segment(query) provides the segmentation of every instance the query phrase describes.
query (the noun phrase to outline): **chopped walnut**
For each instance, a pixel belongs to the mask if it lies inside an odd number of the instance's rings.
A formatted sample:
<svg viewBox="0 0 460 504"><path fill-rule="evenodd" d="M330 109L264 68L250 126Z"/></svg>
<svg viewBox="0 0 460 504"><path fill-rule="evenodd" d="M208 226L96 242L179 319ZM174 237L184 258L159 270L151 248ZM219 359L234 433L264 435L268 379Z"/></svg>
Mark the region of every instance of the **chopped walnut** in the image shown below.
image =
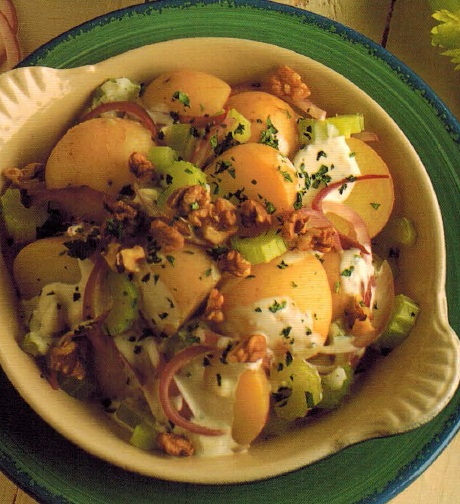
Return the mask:
<svg viewBox="0 0 460 504"><path fill-rule="evenodd" d="M167 206L174 210L177 210L180 216L188 218L193 225L200 225L202 219L208 216L208 211L211 200L211 196L204 186L196 185L182 187L173 192L167 201Z"/></svg>
<svg viewBox="0 0 460 504"><path fill-rule="evenodd" d="M218 289L213 288L211 291L208 298L204 316L206 320L219 323L223 321L224 319L222 308L224 302L224 298Z"/></svg>
<svg viewBox="0 0 460 504"><path fill-rule="evenodd" d="M169 224L160 219L154 219L150 225L150 233L158 246L164 252L170 252L176 250L180 250L184 246L185 240L183 235L175 224Z"/></svg>
<svg viewBox="0 0 460 504"><path fill-rule="evenodd" d="M267 353L267 345L266 336L259 334L255 334L242 341L228 353L227 358L228 362L252 363L265 358Z"/></svg>
<svg viewBox="0 0 460 504"><path fill-rule="evenodd" d="M116 219L121 221L126 219L127 220L132 220L136 218L138 211L134 206L127 203L127 202L120 200L111 203L107 203L106 205L109 211L113 214Z"/></svg>
<svg viewBox="0 0 460 504"><path fill-rule="evenodd" d="M248 277L251 273L251 266L250 262L245 259L239 252L235 250L231 250L224 256L219 260L219 266L221 270L226 271L238 277Z"/></svg>
<svg viewBox="0 0 460 504"><path fill-rule="evenodd" d="M28 191L42 188L44 185L44 171L45 165L41 163L29 163L22 169L15 167L5 169L2 173L5 178L9 181L11 187Z"/></svg>
<svg viewBox="0 0 460 504"><path fill-rule="evenodd" d="M223 198L217 198L214 203L209 204L208 216L201 222L201 233L206 240L214 245L217 245L225 242L228 238L236 233L238 229L236 224L237 222L236 207L229 201Z"/></svg>
<svg viewBox="0 0 460 504"><path fill-rule="evenodd" d="M128 248L122 249L117 253L116 258L116 267L119 272L125 272L136 273L140 271L140 265L145 258L145 252L142 246L137 245L132 248Z"/></svg>
<svg viewBox="0 0 460 504"><path fill-rule="evenodd" d="M325 253L331 251L334 244L335 231L332 225L327 227L313 227L310 222L310 218L302 213L294 210L284 221L281 230L281 235L291 249L296 248L303 251L312 250Z"/></svg>
<svg viewBox="0 0 460 504"><path fill-rule="evenodd" d="M353 303L347 309L345 313L348 325L351 329L357 321L363 322L371 317L371 311L369 307L365 306L363 302L361 297L355 296Z"/></svg>
<svg viewBox="0 0 460 504"><path fill-rule="evenodd" d="M310 96L311 92L307 85L302 80L300 75L288 66L280 66L274 74L270 75L269 80L270 91L277 96L283 99L288 98L295 100L300 99L304 99Z"/></svg>
<svg viewBox="0 0 460 504"><path fill-rule="evenodd" d="M161 432L157 436L156 441L160 449L162 449L166 454L177 457L182 456L189 456L193 455L194 451L193 443L188 439L184 436L172 433Z"/></svg>
<svg viewBox="0 0 460 504"><path fill-rule="evenodd" d="M153 179L155 174L155 167L153 163L145 156L147 155L137 152L133 152L129 158L129 167L131 172L142 182L147 182Z"/></svg>
<svg viewBox="0 0 460 504"><path fill-rule="evenodd" d="M82 379L86 376L86 371L84 362L86 351L86 339L80 338L75 338L75 332L71 331L60 338L56 345L52 347L48 355L48 366L51 372L57 373L61 373L66 376Z"/></svg>
<svg viewBox="0 0 460 504"><path fill-rule="evenodd" d="M243 202L240 207L240 220L244 235L257 235L266 230L271 226L272 221L272 217L266 210L265 206L256 201L248 199Z"/></svg>

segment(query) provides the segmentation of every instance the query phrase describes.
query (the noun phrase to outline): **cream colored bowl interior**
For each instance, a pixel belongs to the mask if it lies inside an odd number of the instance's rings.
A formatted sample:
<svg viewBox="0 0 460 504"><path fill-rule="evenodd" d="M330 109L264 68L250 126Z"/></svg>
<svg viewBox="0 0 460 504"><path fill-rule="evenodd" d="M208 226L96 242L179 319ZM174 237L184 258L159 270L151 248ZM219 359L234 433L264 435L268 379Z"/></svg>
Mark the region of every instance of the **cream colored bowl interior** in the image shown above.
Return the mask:
<svg viewBox="0 0 460 504"><path fill-rule="evenodd" d="M17 343L21 333L16 316L16 302L7 272L3 266L0 283L0 362L9 379L32 408L61 434L87 451L118 466L146 475L172 480L205 483L243 482L269 477L304 466L356 442L375 437L399 433L419 426L438 414L455 392L459 379L459 340L448 324L445 291L445 257L443 227L437 200L426 172L413 148L394 122L380 107L348 80L313 60L271 45L235 39L210 39L197 38L160 43L131 51L98 64L70 70L56 70L38 67L18 69L0 76L0 169L46 159L53 145L84 104L93 88L109 77L125 76L145 82L163 71L175 68L193 68L213 73L233 83L253 77L274 66L285 63L303 74L312 91L312 99L330 112L363 112L367 129L377 132L380 139L378 150L390 166L395 180L397 211L413 220L418 230L418 243L402 258L400 284L403 292L419 301L422 309L417 325L407 340L373 369L362 385L344 406L281 438L260 442L245 453L212 459L202 458L173 459L138 450L126 443L126 435L100 410L74 400L62 392L52 390L47 381L41 378L33 360L21 351ZM218 58L204 58L210 46Z"/></svg>

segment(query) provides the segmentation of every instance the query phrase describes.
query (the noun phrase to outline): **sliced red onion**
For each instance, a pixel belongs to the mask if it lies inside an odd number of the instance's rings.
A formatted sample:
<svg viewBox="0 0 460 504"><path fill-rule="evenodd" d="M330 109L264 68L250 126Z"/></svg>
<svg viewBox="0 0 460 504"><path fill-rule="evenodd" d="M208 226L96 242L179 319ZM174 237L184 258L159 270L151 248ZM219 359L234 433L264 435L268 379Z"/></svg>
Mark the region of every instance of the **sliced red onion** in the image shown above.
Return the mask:
<svg viewBox="0 0 460 504"><path fill-rule="evenodd" d="M340 188L346 184L351 183L358 182L364 180L376 179L389 178L389 175L385 174L365 174L365 175L346 177L338 181L329 184L320 191L315 197L312 202L312 208L317 210L322 211L322 206L323 202L328 195L335 190Z"/></svg>
<svg viewBox="0 0 460 504"><path fill-rule="evenodd" d="M351 226L356 238L356 240L347 235L340 234L343 249L349 248L354 245L368 255L371 255L371 239L366 224L356 211L346 204L335 202L324 201L322 204L322 209L326 215L329 212L339 216L346 220Z"/></svg>
<svg viewBox="0 0 460 504"><path fill-rule="evenodd" d="M152 138L156 138L158 133L156 125L146 110L140 105L134 102L123 101L104 103L99 105L87 113L81 118L81 122L98 117L102 114L108 112L120 112L132 115L138 118L141 124L150 131Z"/></svg>
<svg viewBox="0 0 460 504"><path fill-rule="evenodd" d="M214 347L203 345L195 345L187 348L176 354L164 367L160 376L159 391L159 395L160 403L166 416L176 425L196 434L210 436L218 436L224 433L221 429L213 429L203 426L197 424L188 420L181 415L172 404L170 396L170 387L173 383L176 373L183 367L197 357L215 349Z"/></svg>
<svg viewBox="0 0 460 504"><path fill-rule="evenodd" d="M104 283L105 276L108 270L108 265L104 258L99 255L90 273L84 290L82 312L82 320L84 321L96 319L100 315L98 312L98 301L100 301L102 297L101 292L101 288Z"/></svg>

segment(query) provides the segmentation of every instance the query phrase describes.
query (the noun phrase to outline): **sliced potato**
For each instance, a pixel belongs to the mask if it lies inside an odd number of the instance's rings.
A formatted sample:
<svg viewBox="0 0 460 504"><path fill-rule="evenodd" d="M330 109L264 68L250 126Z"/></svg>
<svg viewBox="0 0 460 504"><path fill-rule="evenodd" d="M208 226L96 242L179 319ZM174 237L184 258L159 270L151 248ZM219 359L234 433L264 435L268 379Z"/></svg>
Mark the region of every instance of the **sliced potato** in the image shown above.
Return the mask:
<svg viewBox="0 0 460 504"><path fill-rule="evenodd" d="M162 256L160 261L150 264L146 264L137 275L140 297L140 309L147 321L154 325L157 330L171 336L195 311L206 298L209 293L219 280L220 275L214 262L204 250L194 245L187 245L184 249Z"/></svg>
<svg viewBox="0 0 460 504"><path fill-rule="evenodd" d="M255 370L249 369L243 372L240 377L235 394L234 411L234 419L232 429L232 436L235 441L242 445L249 445L260 433L265 425L268 416L270 401L270 389L265 372L261 367Z"/></svg>
<svg viewBox="0 0 460 504"><path fill-rule="evenodd" d="M222 280L220 290L224 298L222 310L225 319L218 328L229 335L243 337L256 333L266 334L268 347L275 350L288 348L305 356L316 353L314 347L325 342L331 321L332 304L330 289L326 273L320 261L310 253L291 253L266 263L253 266L251 276L246 278L229 277Z"/></svg>
<svg viewBox="0 0 460 504"><path fill-rule="evenodd" d="M249 141L267 143L272 146L276 146L281 153L289 157L295 154L299 148L299 138L297 124L297 116L291 106L279 98L266 92L258 91L245 91L232 96L229 100L228 105L236 110L251 122L251 136Z"/></svg>
<svg viewBox="0 0 460 504"><path fill-rule="evenodd" d="M81 274L77 259L73 258L66 254L67 249L63 244L69 237L52 237L38 240L27 245L19 252L14 261L13 266L13 276L21 297L29 299L39 294L42 288L49 283L56 282L75 284L80 281Z"/></svg>
<svg viewBox="0 0 460 504"><path fill-rule="evenodd" d="M164 73L148 84L142 98L144 106L151 111L170 112L193 117L215 116L222 113L230 93L231 89L227 83L215 76L202 72L191 70L178 70Z"/></svg>
<svg viewBox="0 0 460 504"><path fill-rule="evenodd" d="M110 195L117 195L121 188L133 182L135 177L130 173L128 161L130 156L133 152L147 153L154 144L149 131L137 122L130 120L118 118L105 118L101 117L85 121L68 130L51 152L45 168L45 181L48 189L57 189L71 187L87 186Z"/></svg>
<svg viewBox="0 0 460 504"><path fill-rule="evenodd" d="M298 181L295 170L289 159L279 153L275 148L262 144L250 142L230 148L217 158L213 162L206 170L212 194L229 198L234 204L249 198L265 205L270 214L292 209L297 197L298 187Z"/></svg>
<svg viewBox="0 0 460 504"><path fill-rule="evenodd" d="M361 140L356 138L350 138L346 140L355 157L362 174L388 175L388 178L364 180L356 183L345 203L350 206L359 214L366 224L371 238L380 232L386 224L391 214L394 203L394 191L392 178L388 166L372 147Z"/></svg>

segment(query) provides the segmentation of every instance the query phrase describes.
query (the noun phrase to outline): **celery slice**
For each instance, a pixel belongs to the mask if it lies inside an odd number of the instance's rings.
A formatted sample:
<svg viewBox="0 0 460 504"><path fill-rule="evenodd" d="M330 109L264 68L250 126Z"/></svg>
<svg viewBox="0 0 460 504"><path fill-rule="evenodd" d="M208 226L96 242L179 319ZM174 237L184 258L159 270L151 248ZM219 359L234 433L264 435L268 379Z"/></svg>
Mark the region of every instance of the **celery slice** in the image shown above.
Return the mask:
<svg viewBox="0 0 460 504"><path fill-rule="evenodd" d="M338 407L343 400L349 393L353 379L353 368L349 365L342 366L339 366L326 375L322 377L322 384L323 396L321 401L317 406L322 409L332 409Z"/></svg>
<svg viewBox="0 0 460 504"><path fill-rule="evenodd" d="M414 223L406 217L394 217L389 220L382 234L384 241L391 245L412 246L415 244L417 237L417 232Z"/></svg>
<svg viewBox="0 0 460 504"><path fill-rule="evenodd" d="M38 330L36 331L32 331L26 334L20 343L21 349L28 354L34 357L43 356L47 354L52 343L51 338L44 335Z"/></svg>
<svg viewBox="0 0 460 504"><path fill-rule="evenodd" d="M276 390L273 396L275 402L274 406L274 410L277 416L286 420L291 421L304 417L308 411L320 403L322 399L322 390L321 379L316 369L309 363L301 359L292 357L291 354L286 354L286 358L284 362L277 363L270 374L270 380L272 383L272 389Z"/></svg>
<svg viewBox="0 0 460 504"><path fill-rule="evenodd" d="M134 431L137 425L140 425L143 421L141 416L132 408L128 406L125 402L121 402L114 414L117 421L118 421L128 428Z"/></svg>
<svg viewBox="0 0 460 504"><path fill-rule="evenodd" d="M236 250L248 261L253 265L263 263L269 262L273 259L285 253L288 249L284 240L274 229L272 229L255 237L239 237L235 236L231 238L231 242L232 248Z"/></svg>
<svg viewBox="0 0 460 504"><path fill-rule="evenodd" d="M130 328L134 321L138 315L138 302L139 294L136 286L126 275L110 272L107 279L107 286L112 298L113 304L109 313L104 322L104 327L107 333L111 335L115 335L120 334Z"/></svg>
<svg viewBox="0 0 460 504"><path fill-rule="evenodd" d="M194 165L186 161L174 161L171 165L161 170L163 178L163 185L164 189L160 192L157 203L162 208L171 194L178 189L186 186L199 185L206 186L207 181L205 173Z"/></svg>
<svg viewBox="0 0 460 504"><path fill-rule="evenodd" d="M178 123L163 127L161 131L164 136L163 140L165 144L177 152L180 158L185 160L189 160L195 148L197 140L196 129L189 124Z"/></svg>
<svg viewBox="0 0 460 504"><path fill-rule="evenodd" d="M144 422L135 427L132 435L130 439L130 443L135 446L143 450L152 450L156 448L156 441L157 433L155 429L150 425Z"/></svg>
<svg viewBox="0 0 460 504"><path fill-rule="evenodd" d="M36 239L37 228L43 225L49 216L46 203L28 208L22 205L20 193L19 189L7 189L0 199L2 214L7 234L12 237L15 243L24 243L32 241Z"/></svg>
<svg viewBox="0 0 460 504"><path fill-rule="evenodd" d="M240 143L247 143L251 136L251 123L244 116L234 109L230 109L227 115L228 118L234 119L234 123L231 128L231 133L233 138Z"/></svg>
<svg viewBox="0 0 460 504"><path fill-rule="evenodd" d="M94 91L92 99L91 108L95 108L101 104L106 103L120 101L133 101L138 98L142 87L138 84L125 77L119 78L110 78L105 81Z"/></svg>
<svg viewBox="0 0 460 504"><path fill-rule="evenodd" d="M178 155L176 151L172 148L168 146L153 146L150 150L148 154L148 159L154 164L157 169L163 170L167 169L172 163L178 160Z"/></svg>
<svg viewBox="0 0 460 504"><path fill-rule="evenodd" d="M408 335L415 325L420 309L419 305L414 300L403 294L398 294L395 298L392 314L389 322L385 330L374 344L377 347L381 349L392 349L401 344Z"/></svg>
<svg viewBox="0 0 460 504"><path fill-rule="evenodd" d="M94 397L97 390L97 388L93 380L87 377L81 379L75 378L77 377L59 375L58 380L60 388L65 392L72 397L81 401L85 401L90 399Z"/></svg>
<svg viewBox="0 0 460 504"><path fill-rule="evenodd" d="M301 145L312 143L331 137L340 136L344 136L348 138L353 134L362 132L364 128L364 116L358 113L352 114L339 115L320 120L305 118L299 119L298 126Z"/></svg>

